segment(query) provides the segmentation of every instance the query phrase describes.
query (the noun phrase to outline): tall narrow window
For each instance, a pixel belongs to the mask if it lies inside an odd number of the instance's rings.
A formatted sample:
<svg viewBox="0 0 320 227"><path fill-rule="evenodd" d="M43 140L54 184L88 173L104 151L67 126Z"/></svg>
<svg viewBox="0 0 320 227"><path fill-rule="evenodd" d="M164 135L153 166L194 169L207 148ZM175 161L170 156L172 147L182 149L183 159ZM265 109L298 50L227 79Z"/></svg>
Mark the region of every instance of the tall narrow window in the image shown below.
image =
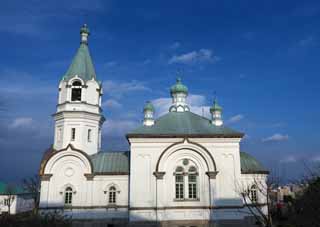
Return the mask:
<svg viewBox="0 0 320 227"><path fill-rule="evenodd" d="M252 185L252 186L249 192L249 196L252 203L257 203L258 199L257 198L257 189L256 185Z"/></svg>
<svg viewBox="0 0 320 227"><path fill-rule="evenodd" d="M175 177L175 198L178 199L184 199L184 183L183 168L180 166L176 168Z"/></svg>
<svg viewBox="0 0 320 227"><path fill-rule="evenodd" d="M80 81L77 81L73 82L71 90L72 91L71 94L72 92L71 97L71 101L81 101L81 99L82 85Z"/></svg>
<svg viewBox="0 0 320 227"><path fill-rule="evenodd" d="M192 165L189 169L188 174L188 198L191 199L196 199L197 197L197 175L196 168L193 166Z"/></svg>
<svg viewBox="0 0 320 227"><path fill-rule="evenodd" d="M113 186L112 185L109 189L109 204L116 204L116 188Z"/></svg>
<svg viewBox="0 0 320 227"><path fill-rule="evenodd" d="M71 130L71 141L74 141L75 139L76 134L76 130L77 129L73 128Z"/></svg>
<svg viewBox="0 0 320 227"><path fill-rule="evenodd" d="M72 197L73 191L71 187L67 187L65 191L65 205L71 205L72 203Z"/></svg>
<svg viewBox="0 0 320 227"><path fill-rule="evenodd" d="M92 132L92 129L88 129L87 140L89 142L91 142L91 138L92 134L91 136Z"/></svg>

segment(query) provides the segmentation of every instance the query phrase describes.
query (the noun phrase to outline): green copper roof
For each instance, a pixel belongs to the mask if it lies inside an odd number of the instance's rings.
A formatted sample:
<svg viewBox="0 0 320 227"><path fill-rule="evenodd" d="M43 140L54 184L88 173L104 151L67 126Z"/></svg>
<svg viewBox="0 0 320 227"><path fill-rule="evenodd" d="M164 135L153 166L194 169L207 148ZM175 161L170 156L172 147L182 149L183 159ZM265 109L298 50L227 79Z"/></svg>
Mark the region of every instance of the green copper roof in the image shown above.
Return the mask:
<svg viewBox="0 0 320 227"><path fill-rule="evenodd" d="M268 174L268 170L265 169L259 161L258 161L252 156L247 153L243 152L240 152L241 166L241 172L245 174L249 174L260 173Z"/></svg>
<svg viewBox="0 0 320 227"><path fill-rule="evenodd" d="M182 78L177 78L176 84L171 87L170 92L171 94L178 93L186 93L187 95L188 91L188 88L184 85L182 84L181 79Z"/></svg>
<svg viewBox="0 0 320 227"><path fill-rule="evenodd" d="M96 79L95 69L94 68L89 51L88 46L87 44L83 43L81 43L79 48L69 68L66 73L63 77L64 80L68 80L72 78L76 75L77 75L81 78L86 81L93 79Z"/></svg>
<svg viewBox="0 0 320 227"><path fill-rule="evenodd" d="M87 25L88 24L84 24L81 28L80 30L80 34L83 33L91 34L90 33L90 31Z"/></svg>
<svg viewBox="0 0 320 227"><path fill-rule="evenodd" d="M222 107L220 106L219 105L216 98L215 100L214 98L213 106L210 108L210 112L216 111L219 110L217 111L222 111Z"/></svg>
<svg viewBox="0 0 320 227"><path fill-rule="evenodd" d="M127 134L127 137L178 137L182 136L197 137L242 137L243 133L238 132L234 130L224 126L216 126L211 124L210 120L188 111L184 112L170 112L161 117L156 120L154 125L150 127L141 125L141 126Z"/></svg>
<svg viewBox="0 0 320 227"><path fill-rule="evenodd" d="M6 184L2 182L0 182L0 196L1 194L3 195L7 194L7 184ZM15 194L20 194L27 193L20 187L18 187L14 186L14 190Z"/></svg>
<svg viewBox="0 0 320 227"><path fill-rule="evenodd" d="M100 152L91 156L90 155L94 170L95 173L128 173L129 171L129 153L127 152Z"/></svg>
<svg viewBox="0 0 320 227"><path fill-rule="evenodd" d="M149 111L147 110L154 112L154 108L153 104L149 101L147 101L144 107L143 111Z"/></svg>

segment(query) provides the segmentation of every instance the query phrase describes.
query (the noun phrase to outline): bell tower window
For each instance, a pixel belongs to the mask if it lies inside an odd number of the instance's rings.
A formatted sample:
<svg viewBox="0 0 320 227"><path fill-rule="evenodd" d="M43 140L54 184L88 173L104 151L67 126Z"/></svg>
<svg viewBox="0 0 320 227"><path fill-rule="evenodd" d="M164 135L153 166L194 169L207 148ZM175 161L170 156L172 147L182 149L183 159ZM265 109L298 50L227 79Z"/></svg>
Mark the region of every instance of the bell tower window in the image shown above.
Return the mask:
<svg viewBox="0 0 320 227"><path fill-rule="evenodd" d="M78 81L74 81L72 84L71 91L72 94L71 95L71 101L81 101L82 86L81 82L77 80Z"/></svg>
<svg viewBox="0 0 320 227"><path fill-rule="evenodd" d="M71 130L71 141L74 141L75 139L76 130L77 129L73 128Z"/></svg>

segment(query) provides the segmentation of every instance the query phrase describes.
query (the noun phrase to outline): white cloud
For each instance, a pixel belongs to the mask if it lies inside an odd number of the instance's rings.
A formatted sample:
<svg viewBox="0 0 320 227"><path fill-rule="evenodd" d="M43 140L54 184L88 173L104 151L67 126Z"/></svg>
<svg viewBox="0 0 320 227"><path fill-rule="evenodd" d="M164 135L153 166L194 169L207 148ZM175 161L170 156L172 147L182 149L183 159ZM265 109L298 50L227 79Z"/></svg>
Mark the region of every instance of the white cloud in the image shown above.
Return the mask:
<svg viewBox="0 0 320 227"><path fill-rule="evenodd" d="M123 95L131 92L144 91L150 91L151 89L146 86L145 85L144 83L137 81L133 80L130 82L120 82L108 80L103 82L104 91L106 91L108 95L119 98L123 96Z"/></svg>
<svg viewBox="0 0 320 227"><path fill-rule="evenodd" d="M245 117L241 114L237 114L239 115L236 115L230 118L227 122L230 123L234 123L238 122L244 118Z"/></svg>
<svg viewBox="0 0 320 227"><path fill-rule="evenodd" d="M180 47L181 45L181 43L179 42L174 42L171 46L170 44L170 49L176 49Z"/></svg>
<svg viewBox="0 0 320 227"><path fill-rule="evenodd" d="M314 43L315 43L315 39L314 36L310 35L306 37L305 38L300 40L298 43L301 47L305 47L310 45Z"/></svg>
<svg viewBox="0 0 320 227"><path fill-rule="evenodd" d="M203 112L205 117L209 117L210 116L209 111L210 106L205 106L206 98L202 95L190 94L187 98L187 102L189 106L191 111L197 114L202 116ZM159 99L152 100L152 102L155 108L156 113L155 111L156 116L161 116L167 113L168 113L169 109L172 104L172 99L170 98L157 98Z"/></svg>
<svg viewBox="0 0 320 227"><path fill-rule="evenodd" d="M263 142L272 142L281 141L285 141L289 139L289 136L287 135L283 135L279 133L277 133L269 137L267 137L262 139Z"/></svg>
<svg viewBox="0 0 320 227"><path fill-rule="evenodd" d="M129 132L131 130L135 129L139 124L138 122L130 120L116 120L111 119L107 120L103 127L103 131L105 135L118 136L122 136Z"/></svg>
<svg viewBox="0 0 320 227"><path fill-rule="evenodd" d="M104 107L113 108L121 108L122 106L123 105L116 100L114 99L109 99L105 101L102 103L103 108Z"/></svg>
<svg viewBox="0 0 320 227"><path fill-rule="evenodd" d="M29 117L22 117L14 119L12 123L8 126L11 128L29 127L33 125L33 119Z"/></svg>
<svg viewBox="0 0 320 227"><path fill-rule="evenodd" d="M297 157L293 156L294 155L291 155L287 156L279 161L282 163L292 163L297 162Z"/></svg>
<svg viewBox="0 0 320 227"><path fill-rule="evenodd" d="M104 67L109 68L113 67L118 65L118 62L114 61L108 61L110 62L106 62L104 65Z"/></svg>
<svg viewBox="0 0 320 227"><path fill-rule="evenodd" d="M315 156L311 158L311 161L316 162L320 162L320 155L316 156Z"/></svg>
<svg viewBox="0 0 320 227"><path fill-rule="evenodd" d="M171 64L177 63L184 64L190 64L195 63L206 62L213 63L219 60L219 57L218 57L214 55L213 54L212 50L206 49L201 49L198 51L194 51L180 55L174 55L171 59L170 58L168 63Z"/></svg>

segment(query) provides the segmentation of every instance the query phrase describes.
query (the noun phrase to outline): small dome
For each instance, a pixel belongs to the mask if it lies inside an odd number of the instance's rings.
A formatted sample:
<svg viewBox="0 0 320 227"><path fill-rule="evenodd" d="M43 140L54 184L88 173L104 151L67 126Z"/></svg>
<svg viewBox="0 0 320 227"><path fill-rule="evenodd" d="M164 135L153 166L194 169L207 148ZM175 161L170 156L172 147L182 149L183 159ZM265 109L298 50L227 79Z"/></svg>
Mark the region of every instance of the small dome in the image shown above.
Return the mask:
<svg viewBox="0 0 320 227"><path fill-rule="evenodd" d="M81 33L85 33L90 34L89 28L88 28L87 24L85 24L81 27L80 32Z"/></svg>
<svg viewBox="0 0 320 227"><path fill-rule="evenodd" d="M144 113L146 111L150 111L154 112L154 107L150 101L147 101L143 109Z"/></svg>
<svg viewBox="0 0 320 227"><path fill-rule="evenodd" d="M269 173L268 170L265 169L263 165L252 156L247 153L243 152L240 152L241 168L241 172L244 173L256 173L267 174Z"/></svg>
<svg viewBox="0 0 320 227"><path fill-rule="evenodd" d="M176 84L171 87L170 92L171 94L178 93L183 93L188 94L188 88L184 85L181 83L181 78L177 78Z"/></svg>
<svg viewBox="0 0 320 227"><path fill-rule="evenodd" d="M222 111L222 107L220 106L219 105L217 101L217 99L214 99L213 105L210 109L210 112L219 111L221 112Z"/></svg>

